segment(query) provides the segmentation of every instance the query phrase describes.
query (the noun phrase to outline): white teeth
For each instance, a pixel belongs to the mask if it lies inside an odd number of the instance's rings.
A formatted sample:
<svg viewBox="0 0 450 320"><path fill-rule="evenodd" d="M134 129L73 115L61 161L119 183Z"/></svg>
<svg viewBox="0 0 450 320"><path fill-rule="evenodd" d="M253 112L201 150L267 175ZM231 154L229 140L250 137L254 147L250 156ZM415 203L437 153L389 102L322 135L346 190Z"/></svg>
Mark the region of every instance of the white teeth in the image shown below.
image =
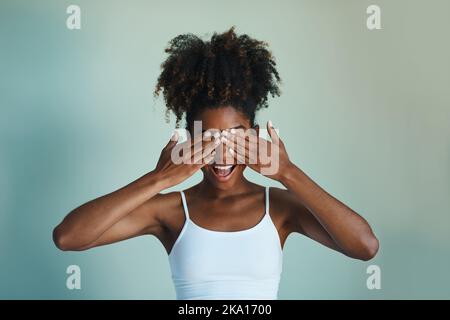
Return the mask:
<svg viewBox="0 0 450 320"><path fill-rule="evenodd" d="M214 166L214 168L223 170L227 170L233 167L231 166L233 165L230 165L226 166Z"/></svg>

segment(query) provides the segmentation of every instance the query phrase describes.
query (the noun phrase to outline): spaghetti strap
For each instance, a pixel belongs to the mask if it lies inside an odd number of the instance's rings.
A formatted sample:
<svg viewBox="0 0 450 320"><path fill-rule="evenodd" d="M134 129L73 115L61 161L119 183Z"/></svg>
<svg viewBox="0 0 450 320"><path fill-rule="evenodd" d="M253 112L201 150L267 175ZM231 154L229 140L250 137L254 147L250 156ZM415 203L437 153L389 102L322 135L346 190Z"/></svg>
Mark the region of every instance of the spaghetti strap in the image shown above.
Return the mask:
<svg viewBox="0 0 450 320"><path fill-rule="evenodd" d="M189 213L187 205L187 203L185 195L183 191L180 191L182 200L183 207L186 219L187 221L189 218Z"/></svg>
<svg viewBox="0 0 450 320"><path fill-rule="evenodd" d="M266 185L265 192L265 213L266 215L269 214L269 188L271 187L267 186Z"/></svg>

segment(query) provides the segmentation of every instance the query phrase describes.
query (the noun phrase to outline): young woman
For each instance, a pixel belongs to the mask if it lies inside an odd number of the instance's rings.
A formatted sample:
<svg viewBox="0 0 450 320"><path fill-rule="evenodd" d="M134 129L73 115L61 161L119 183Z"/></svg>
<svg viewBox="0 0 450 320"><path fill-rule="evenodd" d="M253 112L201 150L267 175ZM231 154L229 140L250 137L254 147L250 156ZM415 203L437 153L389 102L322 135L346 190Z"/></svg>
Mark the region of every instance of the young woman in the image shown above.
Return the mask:
<svg viewBox="0 0 450 320"><path fill-rule="evenodd" d="M166 249L178 299L276 299L282 266L282 248L290 233L297 232L355 259L368 260L374 257L378 249L378 241L367 222L350 208L329 194L313 181L289 159L284 143L279 138L271 123L266 124L272 142L260 138L252 140L242 135L242 130L259 129L255 122L255 111L267 105L267 95L280 95L277 84L280 80L274 59L265 42L255 40L247 35L237 36L233 27L225 33L213 35L210 41L204 41L192 34L180 35L171 40L166 50L169 55L162 68L155 91L155 96L163 91L168 111L174 112L178 124L185 117L186 127L192 133L194 121L200 121L205 134L198 140L182 142L191 152L181 152L184 162L173 162L174 149L181 144L176 133L162 151L155 169L118 190L88 202L70 212L53 231L55 245L62 250L83 250L143 235L155 235ZM250 155L257 152L261 143L267 143L270 150L278 149L277 170L265 175L284 185L286 189L260 186L246 179L242 173L247 166L256 171L264 174L262 161L250 162ZM203 180L198 184L183 191L162 193L165 189L177 185L199 170L203 172ZM219 159L233 159L231 165Z"/></svg>

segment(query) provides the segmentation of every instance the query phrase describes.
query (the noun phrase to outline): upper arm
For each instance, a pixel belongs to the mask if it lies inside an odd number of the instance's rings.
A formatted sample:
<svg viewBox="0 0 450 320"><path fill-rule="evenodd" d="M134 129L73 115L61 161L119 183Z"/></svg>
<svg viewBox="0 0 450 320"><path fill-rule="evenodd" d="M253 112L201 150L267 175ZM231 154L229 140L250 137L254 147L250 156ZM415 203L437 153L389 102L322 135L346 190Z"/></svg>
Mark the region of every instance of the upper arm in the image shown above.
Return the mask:
<svg viewBox="0 0 450 320"><path fill-rule="evenodd" d="M287 224L290 232L296 232L304 235L330 248L340 252L343 252L330 235L308 208L306 208L298 198L287 190L281 190L281 196L286 207L287 216Z"/></svg>
<svg viewBox="0 0 450 320"><path fill-rule="evenodd" d="M152 234L156 235L160 232L161 226L157 213L159 212L158 208L160 204L157 198L157 195L132 211L114 224L95 240L89 244L79 249L80 250L84 250L99 246L100 246L117 242L131 238L147 234Z"/></svg>

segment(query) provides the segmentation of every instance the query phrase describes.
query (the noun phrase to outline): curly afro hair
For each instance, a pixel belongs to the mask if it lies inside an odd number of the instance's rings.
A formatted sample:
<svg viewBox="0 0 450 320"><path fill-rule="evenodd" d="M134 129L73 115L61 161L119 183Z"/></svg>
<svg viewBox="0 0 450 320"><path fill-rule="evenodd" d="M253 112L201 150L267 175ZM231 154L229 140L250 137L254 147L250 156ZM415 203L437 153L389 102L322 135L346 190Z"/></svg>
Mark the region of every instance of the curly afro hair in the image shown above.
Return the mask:
<svg viewBox="0 0 450 320"><path fill-rule="evenodd" d="M191 33L179 35L172 39L165 50L169 55L161 65L162 71L158 79L154 93L156 98L162 90L166 105L166 118L171 111L175 114L177 127L185 114L186 128L190 125L198 113L206 108L218 108L222 106L231 106L245 114L253 126L256 111L267 106L268 92L273 96L280 96L280 90L277 83L281 83L274 58L269 50L266 42L253 39L245 34L237 36L233 25L229 30L221 34L214 33L209 41L204 41Z"/></svg>

